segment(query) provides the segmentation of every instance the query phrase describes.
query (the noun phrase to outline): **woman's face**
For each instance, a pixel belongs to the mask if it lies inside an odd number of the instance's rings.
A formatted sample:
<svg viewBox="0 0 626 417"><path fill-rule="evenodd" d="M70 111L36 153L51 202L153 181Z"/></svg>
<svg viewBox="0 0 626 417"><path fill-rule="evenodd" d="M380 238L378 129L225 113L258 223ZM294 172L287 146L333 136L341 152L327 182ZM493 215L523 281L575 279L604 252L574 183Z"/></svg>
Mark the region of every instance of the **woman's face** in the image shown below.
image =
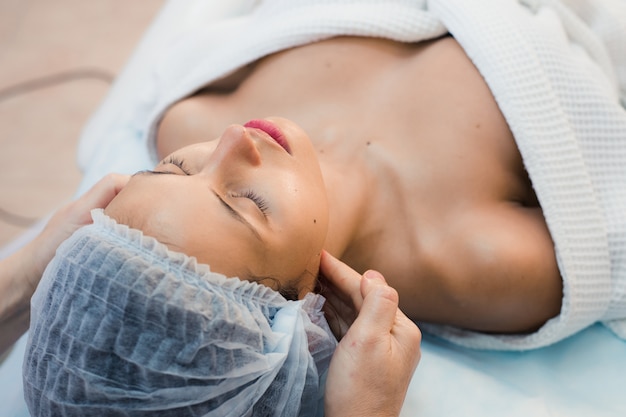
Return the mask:
<svg viewBox="0 0 626 417"><path fill-rule="evenodd" d="M328 224L328 206L325 189L316 155L308 136L295 124L285 119L271 118L228 127L218 140L187 146L173 153L157 165L154 170L136 173L104 212L119 222L141 230L165 244L171 249L196 257L199 262L209 264L212 270L229 276L258 281L275 289L295 286L300 297L313 289L319 266L320 252L326 237Z"/></svg>

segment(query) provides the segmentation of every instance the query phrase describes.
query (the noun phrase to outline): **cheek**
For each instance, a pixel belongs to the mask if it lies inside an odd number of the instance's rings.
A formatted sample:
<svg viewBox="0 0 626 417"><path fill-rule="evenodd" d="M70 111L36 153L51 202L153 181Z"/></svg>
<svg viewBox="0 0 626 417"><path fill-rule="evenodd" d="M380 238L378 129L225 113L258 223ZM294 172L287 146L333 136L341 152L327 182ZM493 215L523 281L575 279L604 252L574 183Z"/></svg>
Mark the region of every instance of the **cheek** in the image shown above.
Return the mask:
<svg viewBox="0 0 626 417"><path fill-rule="evenodd" d="M321 182L321 181L311 183L302 197L302 206L306 208L302 213L304 214L302 220L307 228L309 233L314 236L320 236L324 240L326 236L328 229L329 207L325 188Z"/></svg>
<svg viewBox="0 0 626 417"><path fill-rule="evenodd" d="M277 222L280 226L280 234L293 245L305 240L315 241L316 242L324 238L327 232L328 222L328 209L325 198L321 198L310 193L297 193L289 198L284 198L281 206L281 210L277 213Z"/></svg>
<svg viewBox="0 0 626 417"><path fill-rule="evenodd" d="M328 215L328 204L325 186L318 167L317 171L313 169L306 171L300 171L296 174L292 176L285 175L281 176L279 187L283 192L275 197L283 199L286 204L286 210L291 210L301 215L299 220L303 221L315 219L323 224L325 219Z"/></svg>
<svg viewBox="0 0 626 417"><path fill-rule="evenodd" d="M327 211L325 206L320 207L316 204L306 202L300 210L294 210L291 226L286 227L286 230L278 234L282 239L283 253L289 254L289 258L284 261L294 263L292 271L299 275L306 270L311 270L316 268L315 262L319 262L319 257L325 241L328 229L328 224Z"/></svg>

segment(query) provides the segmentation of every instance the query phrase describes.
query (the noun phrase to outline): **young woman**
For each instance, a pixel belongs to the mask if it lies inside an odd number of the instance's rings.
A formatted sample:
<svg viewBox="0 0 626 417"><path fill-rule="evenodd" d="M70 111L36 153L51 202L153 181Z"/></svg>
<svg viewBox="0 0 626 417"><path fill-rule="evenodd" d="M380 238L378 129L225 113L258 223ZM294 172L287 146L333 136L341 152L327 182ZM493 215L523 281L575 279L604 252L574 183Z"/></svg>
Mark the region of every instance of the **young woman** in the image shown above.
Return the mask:
<svg viewBox="0 0 626 417"><path fill-rule="evenodd" d="M428 42L407 44L378 39L340 37L273 54L169 107L158 125L155 140L162 168L181 175L178 183L193 182L202 171L222 178L221 195L229 204L242 205L246 192L261 199L269 221L283 221L286 210L277 207L292 194L302 196L302 204L290 208L295 212L329 201L328 234L322 247L357 270L378 269L399 292L401 309L417 321L448 324L485 332L516 333L532 332L559 313L563 291L552 241L511 131L482 76L455 39L448 36ZM203 142L220 136L222 127L261 116L279 115L299 124L311 140L307 158L318 159L325 186L324 194L306 183L293 184L281 174L263 174L278 169L272 162L246 160L242 149L238 167L247 172L239 175L226 154L228 141ZM181 210L197 197L198 191L175 196L168 190L141 212L147 217L169 202ZM214 148L224 173L207 165ZM145 179L160 187L174 181L170 176ZM314 239L308 230L292 230L305 244ZM183 216L161 216L165 224ZM198 214L184 220L198 222Z"/></svg>
<svg viewBox="0 0 626 417"><path fill-rule="evenodd" d="M606 2L583 1L574 5L510 0L493 2L445 0L427 2L343 0L329 2L266 0L250 8L250 13L183 32L175 41L160 48L149 77L141 80L146 91L130 106L126 141L144 141L155 163L163 159L169 169L181 175L196 158L183 148L219 138L225 126L276 116L292 121L308 134L321 170L328 207L328 233L323 247L361 273L369 268L380 270L400 295L400 308L414 320L434 325L421 327L467 346L504 349L527 349L554 343L599 320L626 337L623 290L626 228L623 221L626 168L623 138L626 133L624 103L623 54L618 38L621 9ZM278 196L267 194L264 175L256 182L252 175L232 189L224 187L221 196L228 204L243 203L244 197L271 212ZM200 171L192 171L179 181L192 181ZM217 142L198 146L210 154ZM263 162L250 172L265 172Z"/></svg>

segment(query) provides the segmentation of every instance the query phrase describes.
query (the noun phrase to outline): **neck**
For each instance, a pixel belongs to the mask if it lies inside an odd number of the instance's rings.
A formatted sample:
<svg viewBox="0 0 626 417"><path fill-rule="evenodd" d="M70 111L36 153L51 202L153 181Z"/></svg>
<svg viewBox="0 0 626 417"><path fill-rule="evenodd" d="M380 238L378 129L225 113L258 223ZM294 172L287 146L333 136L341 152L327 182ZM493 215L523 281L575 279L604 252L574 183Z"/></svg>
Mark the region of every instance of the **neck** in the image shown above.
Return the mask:
<svg viewBox="0 0 626 417"><path fill-rule="evenodd" d="M376 206L373 197L381 195L377 191L379 182L371 168L371 163L365 155L353 154L349 157L331 153L327 151L320 154L320 164L326 186L329 205L329 229L324 248L334 256L340 258L346 254L354 251L361 237L371 224L372 208Z"/></svg>

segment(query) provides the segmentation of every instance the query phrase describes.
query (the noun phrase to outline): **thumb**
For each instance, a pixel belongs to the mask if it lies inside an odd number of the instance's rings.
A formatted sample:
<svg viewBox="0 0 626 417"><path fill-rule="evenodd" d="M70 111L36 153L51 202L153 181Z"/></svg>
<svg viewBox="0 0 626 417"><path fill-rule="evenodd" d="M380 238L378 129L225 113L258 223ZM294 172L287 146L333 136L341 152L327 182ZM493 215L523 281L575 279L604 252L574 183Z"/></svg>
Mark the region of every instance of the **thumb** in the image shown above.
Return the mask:
<svg viewBox="0 0 626 417"><path fill-rule="evenodd" d="M363 298L363 303L357 318L354 324L367 326L370 330L378 334L389 333L393 327L398 309L399 297L397 291L391 287L387 285L382 275L376 271L370 270L365 273L361 282L361 291Z"/></svg>

